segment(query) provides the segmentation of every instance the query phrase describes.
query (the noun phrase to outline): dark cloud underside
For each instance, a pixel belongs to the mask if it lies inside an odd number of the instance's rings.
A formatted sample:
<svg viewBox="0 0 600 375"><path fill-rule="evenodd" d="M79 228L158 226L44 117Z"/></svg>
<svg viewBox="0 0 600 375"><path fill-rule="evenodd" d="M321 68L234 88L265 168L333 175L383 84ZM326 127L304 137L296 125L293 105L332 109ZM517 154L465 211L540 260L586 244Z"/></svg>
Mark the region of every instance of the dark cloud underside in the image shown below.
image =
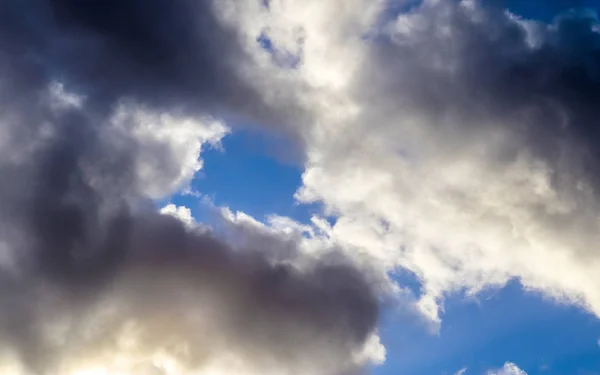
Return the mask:
<svg viewBox="0 0 600 375"><path fill-rule="evenodd" d="M245 57L233 32L219 24L210 1L127 0L91 1L54 0L24 2L11 0L0 3L0 101L2 129L0 155L0 236L6 260L0 275L3 300L0 309L0 349L14 352L31 374L54 374L71 358L86 358L121 349L115 343L129 323L137 324L139 352L149 355L168 344L171 338L188 346L188 354L170 353L188 368L200 367L223 354L226 346L250 366L279 366L285 371L317 365L332 373L352 368L352 356L374 330L378 312L376 296L362 274L342 257L301 270L271 261L267 255L277 249L254 249L251 255L236 252L210 234L186 230L179 221L150 212L136 166L141 156L150 154L159 161L160 174L170 176L176 172L168 147L142 142L126 129L113 126L111 117L118 106L128 102L159 112L184 112L190 115L230 113L254 114L261 111L256 96L240 76ZM49 89L60 85L81 98L79 104L57 104ZM194 322L194 311L206 308L217 312ZM66 322L65 332L49 334L45 330ZM114 312L89 320L105 308Z"/></svg>

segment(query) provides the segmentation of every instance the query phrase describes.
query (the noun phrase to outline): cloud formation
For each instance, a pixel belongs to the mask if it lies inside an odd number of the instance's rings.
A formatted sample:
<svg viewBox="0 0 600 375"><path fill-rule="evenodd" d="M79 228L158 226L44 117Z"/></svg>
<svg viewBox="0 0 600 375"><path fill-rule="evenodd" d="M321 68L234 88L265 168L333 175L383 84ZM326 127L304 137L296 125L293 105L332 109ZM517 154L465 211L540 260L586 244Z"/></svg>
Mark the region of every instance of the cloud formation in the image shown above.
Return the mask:
<svg viewBox="0 0 600 375"><path fill-rule="evenodd" d="M309 109L317 120L305 127L307 165L297 197L301 202L322 202L337 221L324 231L353 254L368 254L379 263L383 273L402 267L414 272L422 283L421 311L433 321L439 323L445 295L456 292L476 293L484 288L504 285L509 279L518 278L524 286L561 301L577 304L599 316L600 312L597 244L599 219L596 127L600 86L598 75L600 34L596 15L582 10L567 12L548 24L519 18L492 2L431 0L409 5L392 15L384 3L351 2L340 15L336 2L312 3L311 17L289 19L287 30L302 29L303 60L292 74L299 81L310 82L315 91L304 93L316 103ZM294 2L278 2L270 8L271 16L293 13ZM292 39L287 33L272 31L273 45L289 45ZM269 31L286 25L264 17ZM329 65L344 74L325 74Z"/></svg>
<svg viewBox="0 0 600 375"><path fill-rule="evenodd" d="M113 241L113 249L99 253L93 261L85 262L78 259L53 259L51 279L39 274L9 278L3 282L5 303L0 311L4 365L10 365L10 360L20 365L24 374L77 374L95 370L102 374L160 373L169 374L200 374L217 372L240 373L295 373L334 374L354 371L361 360L362 347L373 335L378 312L377 298L361 273L341 257L333 256L296 269L292 264L272 261L265 257L262 249L244 253L235 251L206 232L187 231L181 222L167 215L147 215L128 219L127 243L116 243L110 235L105 241Z"/></svg>
<svg viewBox="0 0 600 375"><path fill-rule="evenodd" d="M216 145L228 130L216 117L241 116L251 121L268 117L263 99L245 79L246 54L236 35L221 22L211 1L111 1L101 3L64 0L49 1L35 0L25 8L19 0L0 3L0 99L2 131L0 138L0 299L0 369L6 373L34 375L128 374L295 373L320 374L355 374L370 359L364 355L364 346L378 346L375 330L379 308L378 295L361 268L335 250L322 257L306 258L300 267L294 260L303 256L293 242L272 237L269 242L246 241L246 251L236 249L210 231L155 212L149 199L161 198L183 187L202 166L198 156L204 144ZM169 205L165 213L188 214Z"/></svg>
<svg viewBox="0 0 600 375"><path fill-rule="evenodd" d="M475 293L517 277L525 287L600 314L598 239L598 123L600 27L596 16L588 12L569 11L548 24L519 18L492 2L426 0L414 3L356 0L259 1L249 0L195 1L139 0L115 1L34 0L26 7L16 0L0 3L0 100L2 132L0 136L0 263L5 310L1 310L5 366L21 366L26 373L74 372L91 362L109 364L108 373L133 371L184 371L224 369L246 373L268 371L337 374L355 371L366 346L380 347L374 334L379 290L396 290L391 272L401 267L412 271L423 284L418 307L433 322L440 323L445 295L456 292ZM304 173L296 198L302 202L321 202L335 223L316 216L308 226L275 215L266 229L244 215L225 212L227 241L201 227L194 227L186 210L169 205L162 211L189 221L187 227L169 216L155 213L149 202L183 188L203 165L199 154L206 145L216 146L229 130L221 118L233 119L231 126L249 123L289 136L303 153ZM220 358L226 347L233 357Z"/></svg>

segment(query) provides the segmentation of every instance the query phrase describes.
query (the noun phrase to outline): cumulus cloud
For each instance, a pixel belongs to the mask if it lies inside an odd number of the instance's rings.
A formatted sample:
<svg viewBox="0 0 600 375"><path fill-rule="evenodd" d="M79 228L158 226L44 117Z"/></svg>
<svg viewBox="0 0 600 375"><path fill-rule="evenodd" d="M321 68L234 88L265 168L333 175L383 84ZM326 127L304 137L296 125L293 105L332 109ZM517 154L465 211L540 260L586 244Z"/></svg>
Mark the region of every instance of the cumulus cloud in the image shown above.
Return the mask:
<svg viewBox="0 0 600 375"><path fill-rule="evenodd" d="M391 18L384 3L352 1L342 14L331 10L338 3L312 4L310 17L293 12L295 2L279 1L261 11L274 45L292 43L291 30L302 30L302 60L281 85L286 88L297 81L312 88L299 93L313 122L303 124L306 160L303 184L296 196L300 202L323 202L327 213L337 217L335 224L322 223L331 240L355 254L372 256L383 274L400 266L413 271L422 282L421 312L439 324L445 294L458 291L476 293L484 288L500 286L517 277L526 288L539 291L559 301L575 303L599 316L600 306L597 251L598 197L596 122L599 116L596 104L600 90L598 75L598 20L591 12L569 11L549 23L525 20L492 2L431 0L413 4ZM274 21L280 14L298 14L287 23ZM338 67L343 74L318 74L326 67Z"/></svg>
<svg viewBox="0 0 600 375"><path fill-rule="evenodd" d="M188 207L182 206L177 206L173 204L169 204L161 208L159 212L162 214L169 215L178 219L182 222L188 227L192 227L197 224L192 215L191 211Z"/></svg>
<svg viewBox="0 0 600 375"><path fill-rule="evenodd" d="M169 373L186 371L260 373L272 371L326 374L352 374L364 360L383 361L384 351L374 330L382 291L402 292L387 275L399 267L412 271L422 282L421 313L439 324L445 295L458 291L474 293L517 277L524 286L600 314L598 239L597 105L600 96L598 19L588 12L569 12L547 24L520 18L491 2L430 0L396 3L394 15L387 1L202 0L198 1L137 0L94 2L33 0L26 8L17 0L0 3L0 105L3 109L0 139L0 267L5 308L0 309L3 363L8 372L58 373L84 371ZM316 216L309 225L273 215L265 225L244 214L223 210L221 226L213 232L194 229L188 209L167 205L159 216L148 201L188 187L187 183L203 165L199 155L206 145L217 146L229 130L222 118L235 125L251 123L290 136L302 152L305 169L296 198L301 202L321 202L334 222Z"/></svg>
<svg viewBox="0 0 600 375"><path fill-rule="evenodd" d="M111 117L112 125L133 135L136 141L144 145L139 151L136 168L140 182L143 187L146 196L152 198L159 198L167 196L171 193L188 188L190 182L203 165L200 155L205 146L220 148L220 141L229 132L229 128L219 121L207 116L197 117L188 117L175 113L158 113L134 105L120 104L116 109Z"/></svg>
<svg viewBox="0 0 600 375"><path fill-rule="evenodd" d="M97 254L93 260L73 258L54 260L51 277L38 273L3 279L3 307L0 311L1 345L6 367L11 361L22 367L22 374L76 374L94 371L101 374L162 373L166 374L255 373L296 373L333 374L353 370L357 365L373 358L369 351L378 345L372 342L378 307L376 296L360 272L343 258L332 254L327 261L313 261L301 270L283 262L271 260L261 249L243 253L234 250L208 233L187 230L180 221L165 215L147 214L128 218L117 239L110 235L104 240L114 247Z"/></svg>
<svg viewBox="0 0 600 375"><path fill-rule="evenodd" d="M182 188L203 164L199 158L203 145L217 145L228 129L217 117L238 116L253 121L272 118L260 92L247 79L244 62L253 60L238 40L237 32L222 23L211 1L108 1L101 4L67 0L49 1L35 0L25 8L18 0L0 3L0 99L2 131L0 135L0 300L0 368L4 373L45 375L64 374L279 374L356 374L369 361L382 361L383 352L376 333L380 297L364 270L334 247L318 257L305 257L295 237L270 236L269 241L255 241L262 237L245 228L244 248L234 246L217 232L195 227L188 209L171 205L156 213L151 201Z"/></svg>

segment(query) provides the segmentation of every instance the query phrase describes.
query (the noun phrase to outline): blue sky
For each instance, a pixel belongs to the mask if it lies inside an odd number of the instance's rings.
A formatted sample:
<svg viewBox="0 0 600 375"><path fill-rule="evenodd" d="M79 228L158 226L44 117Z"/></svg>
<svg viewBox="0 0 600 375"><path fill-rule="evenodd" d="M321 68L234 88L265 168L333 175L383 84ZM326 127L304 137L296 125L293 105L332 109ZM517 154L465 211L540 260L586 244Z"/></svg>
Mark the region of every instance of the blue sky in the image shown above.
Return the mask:
<svg viewBox="0 0 600 375"><path fill-rule="evenodd" d="M512 282L501 290L485 292L475 300L460 295L448 297L440 333L436 335L428 334L417 325L411 325L391 314L384 321L383 336L389 350L388 362L375 372L379 374L395 373L418 374L451 374L466 366L466 373L478 374L492 368L500 368L507 361L513 362L529 374L594 374L600 366L598 340L600 328L596 318L576 308L558 305L544 299L538 294L523 291L518 282Z"/></svg>
<svg viewBox="0 0 600 375"><path fill-rule="evenodd" d="M313 214L321 212L319 205L301 205L295 201L294 194L301 185L302 168L291 162L287 162L278 156L277 148L282 140L278 138L270 139L266 134L240 130L223 138L221 148L210 147L202 153L204 167L191 182L191 189L209 198L216 206L226 206L234 210L244 212L260 220L266 219L269 215L276 214L289 217L301 222L308 222ZM171 203L190 207L198 220L206 219L206 207L193 196L179 195L166 200Z"/></svg>
<svg viewBox="0 0 600 375"><path fill-rule="evenodd" d="M593 0L552 0L548 1L538 0L525 0L521 1L517 0L506 0L503 4L509 9L515 13L529 19L535 19L547 22L552 20L557 15L566 10L575 9L588 9L598 11L598 2Z"/></svg>

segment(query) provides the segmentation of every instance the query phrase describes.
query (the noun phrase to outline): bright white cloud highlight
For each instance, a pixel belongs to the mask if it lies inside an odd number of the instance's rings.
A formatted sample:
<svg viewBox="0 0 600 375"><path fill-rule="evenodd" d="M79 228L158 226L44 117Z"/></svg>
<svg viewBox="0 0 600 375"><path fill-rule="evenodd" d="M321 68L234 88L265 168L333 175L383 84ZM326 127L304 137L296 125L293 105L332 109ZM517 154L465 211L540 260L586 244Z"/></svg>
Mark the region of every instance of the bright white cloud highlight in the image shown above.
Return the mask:
<svg viewBox="0 0 600 375"><path fill-rule="evenodd" d="M195 118L169 113L158 113L131 103L124 103L115 110L112 121L117 128L133 135L141 144L137 168L141 185L149 197L160 198L187 187L193 177L203 167L203 161L199 155L205 146L220 147L220 140L229 133L229 128L220 121L210 117ZM171 171L165 175L165 170Z"/></svg>
<svg viewBox="0 0 600 375"><path fill-rule="evenodd" d="M180 220L189 228L195 226L195 220L192 215L191 211L188 207L182 206L177 206L173 204L169 204L160 209L160 213L172 216Z"/></svg>
<svg viewBox="0 0 600 375"><path fill-rule="evenodd" d="M513 363L507 361L501 369L487 371L487 375L527 375L527 373L519 368L518 366Z"/></svg>

